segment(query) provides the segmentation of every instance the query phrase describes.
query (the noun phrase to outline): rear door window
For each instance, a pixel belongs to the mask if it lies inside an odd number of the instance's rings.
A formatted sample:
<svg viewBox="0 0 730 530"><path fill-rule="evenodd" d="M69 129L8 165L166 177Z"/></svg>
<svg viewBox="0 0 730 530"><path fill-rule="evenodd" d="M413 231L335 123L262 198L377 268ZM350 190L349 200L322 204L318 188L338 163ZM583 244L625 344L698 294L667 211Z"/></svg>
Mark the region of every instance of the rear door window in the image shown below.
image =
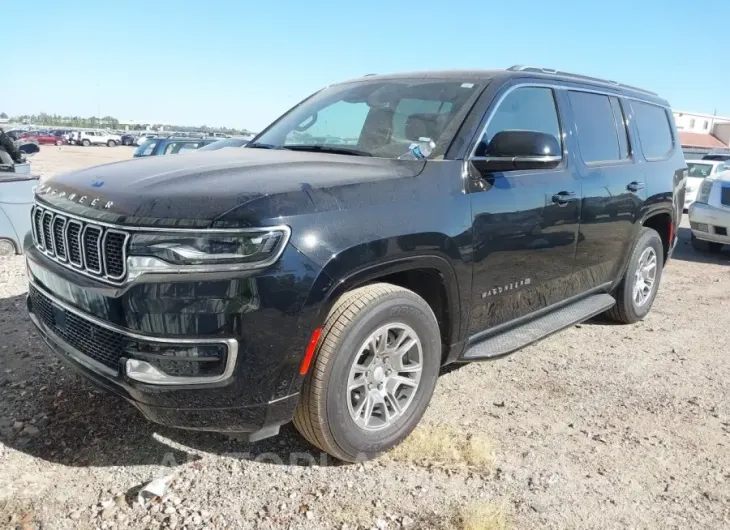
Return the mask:
<svg viewBox="0 0 730 530"><path fill-rule="evenodd" d="M568 91L569 98L574 118L580 152L585 164L595 164L603 162L614 162L627 158L628 150L625 126L621 127L620 134L617 128L617 121L612 103L608 95L577 91Z"/></svg>
<svg viewBox="0 0 730 530"><path fill-rule="evenodd" d="M658 160L666 158L670 155L674 147L674 141L672 133L668 114L665 108L655 105L636 101L632 101L631 105L634 111L634 116L637 126L642 149L644 156L647 160Z"/></svg>
<svg viewBox="0 0 730 530"><path fill-rule="evenodd" d="M609 97L614 116L618 136L619 146L619 155L621 159L627 159L630 155L630 147L627 129L627 123L623 109L623 106L620 100L616 97Z"/></svg>
<svg viewBox="0 0 730 530"><path fill-rule="evenodd" d="M171 142L165 147L164 154L177 154L190 151L197 150L199 146L199 142L179 141Z"/></svg>

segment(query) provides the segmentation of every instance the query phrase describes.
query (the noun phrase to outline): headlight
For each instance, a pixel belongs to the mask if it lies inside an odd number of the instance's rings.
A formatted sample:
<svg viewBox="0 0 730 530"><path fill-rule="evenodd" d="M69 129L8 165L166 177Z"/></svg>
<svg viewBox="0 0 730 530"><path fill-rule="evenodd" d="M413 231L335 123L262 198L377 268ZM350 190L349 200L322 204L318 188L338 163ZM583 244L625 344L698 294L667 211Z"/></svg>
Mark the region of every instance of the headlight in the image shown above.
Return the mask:
<svg viewBox="0 0 730 530"><path fill-rule="evenodd" d="M695 202L702 203L707 203L709 199L713 184L714 184L714 180L709 178L705 178L700 186Z"/></svg>
<svg viewBox="0 0 730 530"><path fill-rule="evenodd" d="M137 233L132 235L130 243L128 260L129 272L132 277L144 272L184 272L217 271L266 267L276 261L281 254L289 239L290 229L284 225L270 228L221 231L189 231L149 233Z"/></svg>

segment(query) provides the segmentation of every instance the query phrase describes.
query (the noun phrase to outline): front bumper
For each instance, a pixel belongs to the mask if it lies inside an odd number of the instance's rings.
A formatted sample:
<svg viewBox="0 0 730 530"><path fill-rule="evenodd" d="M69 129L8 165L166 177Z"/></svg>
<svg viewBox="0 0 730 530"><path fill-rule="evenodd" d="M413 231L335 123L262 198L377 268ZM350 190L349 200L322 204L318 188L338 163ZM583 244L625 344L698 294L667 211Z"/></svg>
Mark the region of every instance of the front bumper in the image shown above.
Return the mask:
<svg viewBox="0 0 730 530"><path fill-rule="evenodd" d="M706 241L730 245L730 208L719 208L707 204L694 202L689 209L689 217L691 229L694 236L698 239Z"/></svg>
<svg viewBox="0 0 730 530"><path fill-rule="evenodd" d="M313 266L295 249L289 248L275 264L262 271L219 274L163 275L142 276L124 286L112 286L81 275L50 260L26 239L28 274L33 296L38 289L52 302L53 318L34 309L32 299L29 304L31 318L51 350L77 371L97 385L129 401L152 421L176 428L245 434L252 440L276 434L279 426L292 420L302 380L298 370L311 332L318 318L319 305L308 302L310 292L323 292L325 288L314 280L329 282L323 274L320 278ZM117 356L97 362L96 346L83 343L83 333L72 336L64 326L69 322L64 315L60 316L61 328L55 316L58 310L73 313L73 317L143 342L236 344L235 354L229 357L224 376L217 380L181 384L144 382L129 377L126 349L116 347Z"/></svg>
<svg viewBox="0 0 730 530"><path fill-rule="evenodd" d="M298 400L298 395L294 394L256 405L219 408L186 408L157 406L139 400L140 393L150 392L154 394L154 386L141 384L131 379L125 372L123 362L116 372L105 365L83 354L63 339L41 319L34 309L29 295L28 306L30 318L51 350L68 365L97 386L126 400L138 408L147 419L166 426L186 429L247 434L250 441L277 434L280 425L290 421ZM68 310L71 307L54 297L53 302L59 309ZM205 392L211 382L196 387L198 391ZM228 360L235 364L235 356ZM73 310L75 315L81 316L80 312Z"/></svg>

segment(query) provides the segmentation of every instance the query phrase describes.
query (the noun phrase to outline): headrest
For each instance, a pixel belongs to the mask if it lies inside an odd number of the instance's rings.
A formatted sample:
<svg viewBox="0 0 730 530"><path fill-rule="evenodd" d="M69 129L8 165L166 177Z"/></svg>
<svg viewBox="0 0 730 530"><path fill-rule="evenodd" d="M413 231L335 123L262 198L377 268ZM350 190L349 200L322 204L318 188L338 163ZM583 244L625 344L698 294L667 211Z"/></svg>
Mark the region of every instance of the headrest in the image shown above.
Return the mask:
<svg viewBox="0 0 730 530"><path fill-rule="evenodd" d="M425 137L430 139L436 141L442 132L444 115L423 113L410 115L407 119L405 125L405 135L408 140L413 141L417 141L421 138Z"/></svg>

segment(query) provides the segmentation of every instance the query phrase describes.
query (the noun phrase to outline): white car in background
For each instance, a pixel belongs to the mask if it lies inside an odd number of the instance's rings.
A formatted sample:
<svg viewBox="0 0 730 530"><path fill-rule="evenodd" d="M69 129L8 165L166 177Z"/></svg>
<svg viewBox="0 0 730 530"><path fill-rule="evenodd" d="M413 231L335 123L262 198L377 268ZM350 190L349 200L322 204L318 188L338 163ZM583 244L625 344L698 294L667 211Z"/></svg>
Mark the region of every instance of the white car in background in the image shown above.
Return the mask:
<svg viewBox="0 0 730 530"><path fill-rule="evenodd" d="M689 219L692 233L691 240L692 245L695 250L707 252L720 252L724 244L730 245L730 238L728 234L730 230L730 169L713 174L709 177L703 179L695 198L689 208Z"/></svg>
<svg viewBox="0 0 730 530"><path fill-rule="evenodd" d="M713 178L718 173L730 169L730 162L717 161L711 160L691 160L687 161L688 171L688 176L685 190L684 211L687 212L691 203L695 201L697 194L702 183L705 178Z"/></svg>
<svg viewBox="0 0 730 530"><path fill-rule="evenodd" d="M105 131L97 130L84 130L86 131L81 131L77 143L78 143L84 146L95 145L106 145L110 147L113 147L121 144L121 137L115 134L111 134Z"/></svg>

